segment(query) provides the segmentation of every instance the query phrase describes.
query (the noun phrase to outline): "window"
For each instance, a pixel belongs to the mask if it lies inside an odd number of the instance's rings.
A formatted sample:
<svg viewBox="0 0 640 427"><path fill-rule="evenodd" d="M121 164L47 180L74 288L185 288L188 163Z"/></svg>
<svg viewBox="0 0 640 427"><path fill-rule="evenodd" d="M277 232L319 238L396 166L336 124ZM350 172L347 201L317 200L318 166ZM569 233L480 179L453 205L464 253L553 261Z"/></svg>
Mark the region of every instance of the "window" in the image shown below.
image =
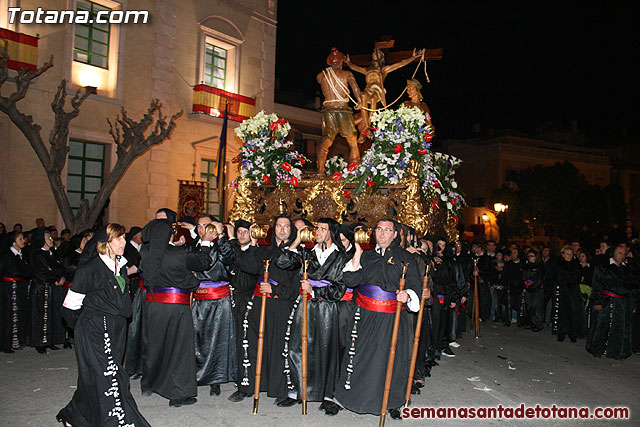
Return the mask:
<svg viewBox="0 0 640 427"><path fill-rule="evenodd" d="M69 146L70 148L67 167L68 171L67 184L67 196L72 209L76 213L80 205L80 200L86 198L91 204L102 185L104 169L105 151L105 145L101 144L72 140L70 140Z"/></svg>
<svg viewBox="0 0 640 427"><path fill-rule="evenodd" d="M88 11L90 15L90 23L84 24L75 24L74 60L83 63L107 69L108 65L109 50L110 24L106 23L95 23L96 13L100 11L111 11L107 7L85 0L78 0L77 5L77 11Z"/></svg>
<svg viewBox="0 0 640 427"><path fill-rule="evenodd" d="M218 217L220 213L220 206L218 198L217 183L216 172L217 174L217 165L215 160L202 159L201 164L200 181L206 181L205 200L205 204L204 209L205 213Z"/></svg>
<svg viewBox="0 0 640 427"><path fill-rule="evenodd" d="M226 85L227 53L227 50L210 43L206 41L205 48L205 57L204 80L204 84L225 90Z"/></svg>

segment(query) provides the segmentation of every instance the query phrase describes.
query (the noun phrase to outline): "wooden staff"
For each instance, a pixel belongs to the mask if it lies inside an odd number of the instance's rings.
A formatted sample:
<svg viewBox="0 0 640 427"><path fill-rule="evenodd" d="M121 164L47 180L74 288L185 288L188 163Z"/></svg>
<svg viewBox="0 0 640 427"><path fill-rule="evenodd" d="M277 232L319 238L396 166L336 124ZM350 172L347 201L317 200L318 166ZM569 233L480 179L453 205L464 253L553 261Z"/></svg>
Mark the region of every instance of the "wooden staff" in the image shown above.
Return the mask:
<svg viewBox="0 0 640 427"><path fill-rule="evenodd" d="M421 296L420 308L418 314L414 337L414 339L408 379L405 400L405 407L409 407L410 403L410 398L413 382L413 378L415 371L419 345L423 315L426 299L424 296L424 291L428 288L429 278L429 274L431 269L431 265L428 265L423 280L423 284L422 288L423 292Z"/></svg>
<svg viewBox="0 0 640 427"><path fill-rule="evenodd" d="M303 289L302 300L302 378L302 415L307 415L307 401L308 357L308 322L307 318L308 300L308 295L307 291ZM308 273L307 271L309 263L309 259L303 261L303 280L308 280Z"/></svg>
<svg viewBox="0 0 640 427"><path fill-rule="evenodd" d="M261 299L261 306L258 338L256 367L256 374L254 384L254 398L253 415L258 413L259 398L262 365L262 361L264 342L264 334L265 326L266 308L267 296L266 292L262 292ZM269 259L264 259L264 276L263 281L268 283L269 275L268 271L271 260Z"/></svg>
<svg viewBox="0 0 640 427"><path fill-rule="evenodd" d="M396 310L391 340L384 390L379 425L379 427L384 427L392 378L394 365L400 319L403 302L397 301L396 306ZM409 263L402 263L402 274L399 283L399 292L404 290L406 281L405 277L408 269Z"/></svg>
<svg viewBox="0 0 640 427"><path fill-rule="evenodd" d="M479 307L479 301L478 278L478 269L477 265L478 261L478 258L474 258L474 290L473 313L473 317L475 333L475 337L477 340L480 336L480 330Z"/></svg>

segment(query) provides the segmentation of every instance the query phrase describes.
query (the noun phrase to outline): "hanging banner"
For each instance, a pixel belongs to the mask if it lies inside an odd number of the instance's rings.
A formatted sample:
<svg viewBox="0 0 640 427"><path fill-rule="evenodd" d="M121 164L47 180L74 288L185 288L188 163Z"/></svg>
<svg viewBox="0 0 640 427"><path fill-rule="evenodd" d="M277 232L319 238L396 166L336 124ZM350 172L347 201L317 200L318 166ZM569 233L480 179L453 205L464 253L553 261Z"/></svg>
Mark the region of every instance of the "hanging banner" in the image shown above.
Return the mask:
<svg viewBox="0 0 640 427"><path fill-rule="evenodd" d="M196 218L202 213L204 213L205 198L206 182L192 181L186 181L180 180L179 191L178 214L178 218L185 216L190 216Z"/></svg>
<svg viewBox="0 0 640 427"><path fill-rule="evenodd" d="M251 98L206 85L202 84L194 85L193 113L202 113L218 117L224 117L225 107L226 102L228 102L228 118L231 120L241 122L255 114L255 98Z"/></svg>
<svg viewBox="0 0 640 427"><path fill-rule="evenodd" d="M23 68L27 68L29 72L37 70L37 56L38 38L24 34L11 31L6 29L0 28L0 39L4 39L0 43L7 42L8 61L7 65L10 70L18 71Z"/></svg>

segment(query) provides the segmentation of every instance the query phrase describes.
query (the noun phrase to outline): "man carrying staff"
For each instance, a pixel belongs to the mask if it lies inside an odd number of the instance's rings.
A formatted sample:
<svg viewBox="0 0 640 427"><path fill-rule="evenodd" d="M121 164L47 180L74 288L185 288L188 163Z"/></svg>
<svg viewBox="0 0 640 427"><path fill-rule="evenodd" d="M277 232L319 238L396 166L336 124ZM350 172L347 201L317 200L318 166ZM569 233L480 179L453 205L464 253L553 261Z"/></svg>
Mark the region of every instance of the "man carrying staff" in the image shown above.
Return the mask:
<svg viewBox="0 0 640 427"><path fill-rule="evenodd" d="M399 236L397 223L389 219L381 219L375 229L376 249L364 252L356 242L356 251L351 263L345 267L344 279L348 287L357 287L356 305L358 305L351 324L352 341L346 351L340 371L340 376L335 393L335 397L343 407L358 413L380 414L382 403L389 354L386 350L390 345L396 310L396 300L404 303L406 308L414 312L419 310L421 290L421 282L415 260L411 254L399 246ZM403 309L400 320L395 360L388 404L390 415L397 419L401 418L399 407L405 403L405 391L409 370L413 337L410 317ZM409 264L406 279L406 290L399 291L402 263Z"/></svg>
<svg viewBox="0 0 640 427"><path fill-rule="evenodd" d="M267 293L260 391L266 391L268 396L277 398L276 403L284 402L287 397L287 387L282 350L284 346L288 317L291 311L292 304L299 292L299 286L296 278L301 265L297 254L287 250L295 238L296 231L290 218L282 215L274 220L271 246L258 247L257 239L251 237L251 247L247 250L246 261L239 265L240 269L246 273L259 275L258 282L255 286L253 299L248 303L243 322L242 336L243 356L240 369L242 376L237 392L230 396L230 400L239 401L253 393L256 373L257 349L260 319L262 293ZM268 282L263 282L265 258L271 260Z"/></svg>
<svg viewBox="0 0 640 427"><path fill-rule="evenodd" d="M235 333L229 283L229 267L233 264L235 256L233 248L224 233L224 225L219 222L214 222L208 214L201 214L197 221L197 232L200 239L195 247L195 252L206 254L210 260L211 266L208 270L195 273L201 285L194 293L192 315L195 333L196 379L199 386L210 385L210 395L220 395L220 384L234 381L236 374Z"/></svg>
<svg viewBox="0 0 640 427"><path fill-rule="evenodd" d="M243 348L242 344L243 334L243 322L248 302L252 299L254 290L258 279L258 274L250 274L242 271L240 267L241 265L252 262L253 257L247 257L251 243L250 227L251 223L245 220L236 220L233 234L235 237L230 240L232 246L234 250L234 262L231 268L231 278L230 282L232 303L234 315L234 320L236 343L236 362L237 370L236 379L238 386L242 378L242 372ZM247 397L243 392L237 391L228 398L234 402L240 401Z"/></svg>
<svg viewBox="0 0 640 427"><path fill-rule="evenodd" d="M299 240L294 241L290 249L297 249L304 260L309 260L307 272L309 280L301 279L301 291L306 290L309 297L307 312L308 324L308 340L307 401L315 401L322 402L321 407L327 415L336 415L341 408L332 400L339 373L340 348L339 321L337 303L345 295L346 286L343 281L343 271L348 259L340 239L340 224L331 218L321 218L318 222L316 230L316 244L311 250L298 246ZM286 363L291 372L287 379L289 390L289 404L302 397L302 333L303 317L302 296L298 296L290 317L292 323L288 341L285 345Z"/></svg>

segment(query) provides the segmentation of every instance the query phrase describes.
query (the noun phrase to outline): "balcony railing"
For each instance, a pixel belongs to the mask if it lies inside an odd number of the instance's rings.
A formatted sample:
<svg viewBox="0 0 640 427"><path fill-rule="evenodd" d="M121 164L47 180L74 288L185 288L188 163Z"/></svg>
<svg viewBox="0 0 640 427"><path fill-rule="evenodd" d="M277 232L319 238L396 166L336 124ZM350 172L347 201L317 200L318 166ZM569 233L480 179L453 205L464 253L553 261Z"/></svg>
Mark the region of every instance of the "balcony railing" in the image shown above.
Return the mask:
<svg viewBox="0 0 640 427"><path fill-rule="evenodd" d="M194 92L193 101L193 113L205 114L217 117L224 117L225 106L225 102L228 102L228 119L240 122L254 115L256 102L255 98L247 97L203 84L199 84L193 87Z"/></svg>

